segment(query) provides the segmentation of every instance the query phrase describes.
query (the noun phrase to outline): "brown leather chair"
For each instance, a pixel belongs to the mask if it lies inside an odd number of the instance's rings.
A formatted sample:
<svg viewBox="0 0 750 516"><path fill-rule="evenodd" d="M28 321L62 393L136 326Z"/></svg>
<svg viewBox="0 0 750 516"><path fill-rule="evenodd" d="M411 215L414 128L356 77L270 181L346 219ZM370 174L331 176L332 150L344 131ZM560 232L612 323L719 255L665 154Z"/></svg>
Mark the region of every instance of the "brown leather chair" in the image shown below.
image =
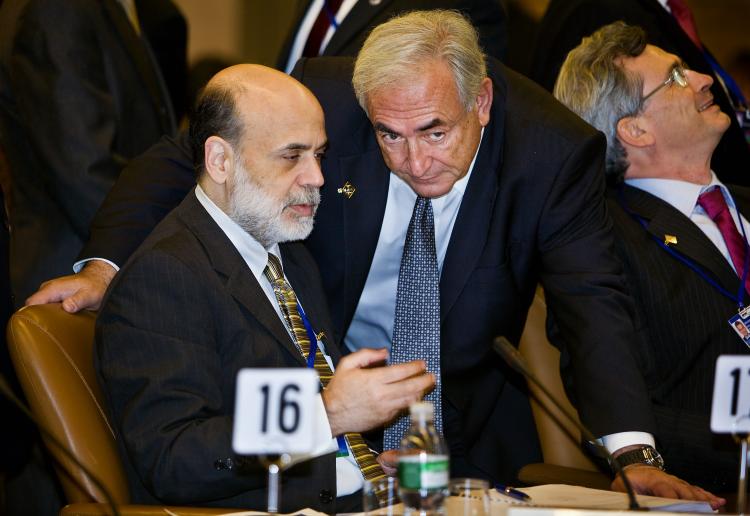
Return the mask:
<svg viewBox="0 0 750 516"><path fill-rule="evenodd" d="M67 314L58 303L23 308L13 315L8 325L7 334L12 361L32 412L83 464L97 476L111 494L121 514L132 516L166 515L164 506L129 505L130 497L127 481L116 444L114 431L107 418L102 396L93 367L94 313ZM87 516L111 514L106 498L86 474L46 438L45 445L57 463L57 472L69 504L61 512L62 516ZM182 507L168 507L172 512L184 516L194 516L226 513L232 510Z"/></svg>
<svg viewBox="0 0 750 516"><path fill-rule="evenodd" d="M534 485L550 483L561 483L579 485L601 489L608 489L611 481L608 476L602 473L579 446L580 432L547 398L533 382L527 382L532 396L532 411L541 444L544 464L528 464L518 472L519 479L525 484ZM520 353L525 357L530 369L571 413L578 415L565 394L559 370L560 353L546 338L546 321L547 309L542 289L538 288L528 313L526 325L519 344Z"/></svg>

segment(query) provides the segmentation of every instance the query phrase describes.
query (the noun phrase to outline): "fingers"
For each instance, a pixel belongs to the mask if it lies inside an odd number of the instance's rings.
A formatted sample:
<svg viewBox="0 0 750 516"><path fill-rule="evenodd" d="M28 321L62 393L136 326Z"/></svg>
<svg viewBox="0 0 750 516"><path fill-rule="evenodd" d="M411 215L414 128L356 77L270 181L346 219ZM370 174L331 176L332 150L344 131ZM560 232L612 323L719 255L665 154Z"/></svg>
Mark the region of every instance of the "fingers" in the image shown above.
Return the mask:
<svg viewBox="0 0 750 516"><path fill-rule="evenodd" d="M44 282L38 291L29 297L25 302L26 306L59 302L77 291L79 287L79 283L78 279L75 275L71 275Z"/></svg>
<svg viewBox="0 0 750 516"><path fill-rule="evenodd" d="M700 488L692 485L677 477L653 467L644 465L645 466L631 466L626 469L626 474L637 493L657 496L667 498L694 500L707 502L711 505L712 509L716 509L726 504L726 500ZM624 485L619 475L618 475L612 485L613 490L624 491Z"/></svg>
<svg viewBox="0 0 750 516"><path fill-rule="evenodd" d="M98 310L105 292L90 288L81 288L72 295L62 301L62 307L66 312L73 313L86 309L91 310Z"/></svg>
<svg viewBox="0 0 750 516"><path fill-rule="evenodd" d="M384 472L389 476L394 476L397 474L398 460L399 454L398 450L387 450L378 455L377 458L378 463L380 464Z"/></svg>
<svg viewBox="0 0 750 516"><path fill-rule="evenodd" d="M342 358L337 366L337 370L348 370L367 367L371 365L384 362L388 356L388 351L384 348L363 348Z"/></svg>

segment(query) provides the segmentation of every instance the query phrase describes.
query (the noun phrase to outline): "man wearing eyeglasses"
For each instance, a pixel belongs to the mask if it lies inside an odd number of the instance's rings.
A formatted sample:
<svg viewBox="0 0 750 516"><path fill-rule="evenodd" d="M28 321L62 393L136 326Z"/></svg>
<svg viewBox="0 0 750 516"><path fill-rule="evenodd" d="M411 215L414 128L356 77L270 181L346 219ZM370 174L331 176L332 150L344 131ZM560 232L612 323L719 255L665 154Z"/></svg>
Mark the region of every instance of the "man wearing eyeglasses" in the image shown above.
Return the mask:
<svg viewBox="0 0 750 516"><path fill-rule="evenodd" d="M712 77L687 69L679 57L647 44L644 31L618 22L601 28L570 53L563 65L554 92L556 97L607 136L606 172L609 180L608 204L615 223L617 249L629 279L634 298L638 300L636 326L639 330L638 340L632 344L648 390L657 425L655 443L664 458L667 471L718 494L734 490L738 468L736 445L711 434L709 426L715 360L719 355L750 353L748 346L735 330L739 308L749 302L747 240L750 225L742 213L750 214L750 189L722 185L710 167L712 154L731 120L715 103L711 93Z"/></svg>

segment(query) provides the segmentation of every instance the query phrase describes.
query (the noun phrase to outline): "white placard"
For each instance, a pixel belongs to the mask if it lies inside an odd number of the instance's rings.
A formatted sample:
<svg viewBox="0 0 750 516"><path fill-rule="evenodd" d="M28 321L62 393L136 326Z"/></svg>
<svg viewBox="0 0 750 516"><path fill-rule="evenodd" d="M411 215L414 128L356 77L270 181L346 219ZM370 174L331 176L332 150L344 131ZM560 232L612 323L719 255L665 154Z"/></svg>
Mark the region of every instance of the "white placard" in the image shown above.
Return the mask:
<svg viewBox="0 0 750 516"><path fill-rule="evenodd" d="M232 447L236 453L243 455L292 453L310 453L315 445L314 413L319 383L318 376L314 369L298 368L246 368L238 372Z"/></svg>
<svg viewBox="0 0 750 516"><path fill-rule="evenodd" d="M750 356L744 355L723 355L717 358L714 387L711 420L711 430L716 433L745 433L750 432Z"/></svg>

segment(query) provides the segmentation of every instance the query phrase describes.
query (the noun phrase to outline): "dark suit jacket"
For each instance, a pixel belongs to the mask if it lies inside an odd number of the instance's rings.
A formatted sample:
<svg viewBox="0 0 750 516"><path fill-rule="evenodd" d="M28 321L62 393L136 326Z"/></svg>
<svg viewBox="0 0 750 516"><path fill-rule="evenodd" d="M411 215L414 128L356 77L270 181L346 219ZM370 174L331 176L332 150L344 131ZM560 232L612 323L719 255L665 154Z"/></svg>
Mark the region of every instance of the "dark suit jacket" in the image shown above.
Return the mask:
<svg viewBox="0 0 750 516"><path fill-rule="evenodd" d="M710 75L715 79L711 90L716 102L724 112L730 115L731 123L713 154L712 167L724 182L750 186L750 177L746 172L750 159L750 148L737 121L730 103L705 57L684 32L672 16L655 0L552 0L539 28L530 77L551 92L562 64L569 51L578 45L584 37L589 35L602 26L621 19L631 25L640 25L645 31L650 43L678 56L686 62L689 68Z"/></svg>
<svg viewBox="0 0 750 516"><path fill-rule="evenodd" d="M633 295L638 300L637 323L639 338L632 341L633 351L646 382L657 426L655 435L669 471L684 479L716 492L729 492L734 490L739 469L737 448L731 439L712 435L709 425L716 358L723 354L749 354L748 348L726 321L737 312L737 303L727 298L688 267L667 253L653 238L663 241L665 234L677 236L677 243L670 247L695 263L712 278L734 295L739 289L739 279L724 257L694 223L667 203L648 193L630 186L623 186L621 190L608 191L608 204L614 220L618 255L622 258ZM750 189L732 188L733 196L744 214L750 213ZM630 212L642 218L646 225L645 229Z"/></svg>
<svg viewBox="0 0 750 516"><path fill-rule="evenodd" d="M507 46L507 33L505 12L500 0L382 0L375 5L367 0L359 0L334 33L323 53L326 56L356 56L366 38L374 27L401 13L414 10L445 9L459 10L468 17L479 32L481 46L487 54L500 59L505 57ZM293 27L280 52L277 68L285 70L293 43L310 2L299 3Z"/></svg>
<svg viewBox="0 0 750 516"><path fill-rule="evenodd" d="M518 341L537 282L544 284L548 301L571 345L580 412L596 434L653 429L644 387L626 342L633 337L631 302L624 292L624 280L612 250L611 223L604 206L603 137L528 80L490 60L495 91L491 117L449 244L441 278L442 360L445 428L453 457L452 474L478 475L508 482L520 466L540 458L524 384L491 352L492 339L499 334ZM317 96L325 111L330 148L322 164L326 181L314 231L307 243L321 269L337 338L345 335L361 293L377 241L385 205L389 174L366 116L357 105L350 84L351 58L321 58L301 61L296 73ZM126 171L100 212L100 223L84 256L101 256L120 263L159 217L184 194L191 179L188 152L166 139ZM347 180L358 189L350 200L336 192ZM161 166L158 183L154 182L156 166ZM616 379L610 372L623 371Z"/></svg>
<svg viewBox="0 0 750 516"><path fill-rule="evenodd" d="M247 367L305 367L305 361L292 342L284 326L241 256L191 192L176 210L163 220L115 278L97 320L95 362L122 450L134 503L200 504L265 509L267 473L257 462L238 460L230 449L237 370ZM335 453L294 466L283 474L282 513L311 506L329 513L336 513L335 502L323 503L322 499L336 497ZM316 265L302 244L282 244L281 249L285 272L316 331L323 330L330 336L329 319ZM340 357L335 344L325 342L334 362Z"/></svg>
<svg viewBox="0 0 750 516"><path fill-rule="evenodd" d="M175 130L169 100L145 40L137 35L117 0L6 0L0 10L0 122L0 144L5 150L13 180L12 197L11 278L16 304L20 304L46 279L70 273L70 265L88 236L88 229L94 214L122 168L129 159L143 152L161 136Z"/></svg>

